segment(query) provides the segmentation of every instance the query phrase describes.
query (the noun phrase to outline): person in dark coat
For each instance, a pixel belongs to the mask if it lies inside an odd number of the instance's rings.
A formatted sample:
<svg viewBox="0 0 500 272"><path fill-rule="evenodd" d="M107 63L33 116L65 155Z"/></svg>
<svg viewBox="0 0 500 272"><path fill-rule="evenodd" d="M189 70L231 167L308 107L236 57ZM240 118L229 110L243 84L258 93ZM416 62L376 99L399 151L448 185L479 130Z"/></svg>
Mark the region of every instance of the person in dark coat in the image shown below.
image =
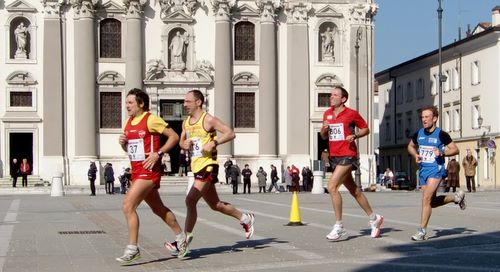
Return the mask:
<svg viewBox="0 0 500 272"><path fill-rule="evenodd" d="M251 182L251 177L252 173L251 169L250 169L248 164L245 164L245 168L241 171L242 176L243 176L244 194L246 194L246 190L248 187L248 194L250 194Z"/></svg>
<svg viewBox="0 0 500 272"><path fill-rule="evenodd" d="M263 190L264 194L266 192L266 188L267 174L264 170L263 167L259 167L258 171L256 175L258 179L259 191L260 194Z"/></svg>
<svg viewBox="0 0 500 272"><path fill-rule="evenodd" d="M230 181L231 179L231 184L233 188L233 194L237 194L238 192L238 178L239 174L240 174L236 165L232 164L229 168L228 170L228 174Z"/></svg>
<svg viewBox="0 0 500 272"><path fill-rule="evenodd" d="M114 175L114 171L111 163L107 163L105 166L104 172L104 176L106 183L106 193L109 194L114 194L114 179L115 181Z"/></svg>
<svg viewBox="0 0 500 272"><path fill-rule="evenodd" d="M88 180L89 178L91 192L90 196L95 196L96 194L95 187L95 183L97 171L97 169L96 165L94 161L92 161L91 160L90 165L88 172Z"/></svg>
<svg viewBox="0 0 500 272"><path fill-rule="evenodd" d="M459 180L460 165L458 161L455 160L457 159L453 159L448 162L447 169L447 174L448 174L446 187L445 192L449 192L451 187L453 192L456 192L456 187L460 187Z"/></svg>
<svg viewBox="0 0 500 272"><path fill-rule="evenodd" d="M19 178L20 172L19 163L17 159L18 158L13 158L13 159L10 166L10 174L13 180L12 186L15 187L16 187L17 181L18 176Z"/></svg>
<svg viewBox="0 0 500 272"><path fill-rule="evenodd" d="M268 190L270 193L273 187L275 188L275 193L279 193L279 189L278 188L277 183L279 179L277 172L277 170L275 166L273 165L271 165L271 172L270 176L271 180L271 184Z"/></svg>

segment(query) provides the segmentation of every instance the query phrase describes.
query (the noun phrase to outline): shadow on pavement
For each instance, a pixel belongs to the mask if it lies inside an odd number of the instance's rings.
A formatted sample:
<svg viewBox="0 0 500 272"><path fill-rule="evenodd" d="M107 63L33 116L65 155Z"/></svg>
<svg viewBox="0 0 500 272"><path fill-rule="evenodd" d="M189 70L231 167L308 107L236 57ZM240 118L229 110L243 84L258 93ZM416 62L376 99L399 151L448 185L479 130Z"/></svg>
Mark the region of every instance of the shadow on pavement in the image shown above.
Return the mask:
<svg viewBox="0 0 500 272"><path fill-rule="evenodd" d="M244 249L248 248L259 249L268 248L270 243L289 243L285 241L277 241L276 238L265 238L267 239L253 240L246 240L237 242L233 245L220 246L208 248L190 249L190 253L183 259L185 260L203 258L209 255L215 254L219 254L225 252L240 252Z"/></svg>
<svg viewBox="0 0 500 272"><path fill-rule="evenodd" d="M477 234L475 230L464 228L453 228L455 229L435 230L436 234L425 241L410 241L410 236L407 244L390 246L383 248L381 254L389 252L392 253L399 253L401 257L391 259L382 263L372 264L368 264L362 268L355 271L462 271L500 271L500 260L497 253L500 252L500 232L496 232ZM452 237L456 235L461 235L458 237Z"/></svg>

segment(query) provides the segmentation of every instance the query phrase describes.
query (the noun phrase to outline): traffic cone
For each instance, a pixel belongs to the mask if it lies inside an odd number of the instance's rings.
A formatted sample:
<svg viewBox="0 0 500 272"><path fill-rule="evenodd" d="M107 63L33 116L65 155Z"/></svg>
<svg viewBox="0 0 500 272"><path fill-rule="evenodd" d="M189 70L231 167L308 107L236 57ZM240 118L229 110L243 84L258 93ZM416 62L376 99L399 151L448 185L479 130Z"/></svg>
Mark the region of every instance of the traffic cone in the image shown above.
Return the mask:
<svg viewBox="0 0 500 272"><path fill-rule="evenodd" d="M292 194L292 200L290 212L290 222L286 225L289 226L301 226L305 224L301 223L301 218L300 214L298 197L296 192L294 191Z"/></svg>

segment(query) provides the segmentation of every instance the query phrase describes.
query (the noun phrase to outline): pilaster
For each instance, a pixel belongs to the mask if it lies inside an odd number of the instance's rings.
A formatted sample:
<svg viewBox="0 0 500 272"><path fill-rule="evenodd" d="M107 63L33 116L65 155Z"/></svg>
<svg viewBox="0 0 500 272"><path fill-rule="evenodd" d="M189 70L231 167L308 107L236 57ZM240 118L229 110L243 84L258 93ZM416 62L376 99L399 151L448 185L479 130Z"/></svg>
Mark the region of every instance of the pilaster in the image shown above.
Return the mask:
<svg viewBox="0 0 500 272"><path fill-rule="evenodd" d="M233 96L231 83L232 75L232 68L231 29L230 15L232 6L230 6L230 2L223 0L215 0L212 2L215 15L216 26L215 43L215 87L215 115L222 121L230 126L233 126L233 113L232 109L233 101ZM218 147L218 151L220 155L232 155L233 151L233 143L228 143Z"/></svg>
<svg viewBox="0 0 500 272"><path fill-rule="evenodd" d="M96 157L97 153L97 149L96 140L97 136L96 97L96 61L94 23L94 17L96 0L76 0L71 3L75 11L74 27L75 39L75 70L75 82L74 86L75 92L75 96L74 107L75 115L78 120L74 120L75 124L75 156L86 157Z"/></svg>
<svg viewBox="0 0 500 272"><path fill-rule="evenodd" d="M133 88L137 88L142 89L143 75L143 41L144 34L142 29L143 8L146 2L145 0L127 0L125 3L127 15L126 16L127 31L126 42L126 69L125 88L127 92Z"/></svg>

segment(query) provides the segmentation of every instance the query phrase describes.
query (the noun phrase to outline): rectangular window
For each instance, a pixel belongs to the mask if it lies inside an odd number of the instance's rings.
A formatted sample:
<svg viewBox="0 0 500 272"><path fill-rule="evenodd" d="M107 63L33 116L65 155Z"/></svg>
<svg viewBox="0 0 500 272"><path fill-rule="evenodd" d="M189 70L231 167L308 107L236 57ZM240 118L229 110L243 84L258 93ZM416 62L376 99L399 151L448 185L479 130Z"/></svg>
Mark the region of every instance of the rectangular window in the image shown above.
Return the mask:
<svg viewBox="0 0 500 272"><path fill-rule="evenodd" d="M449 132L451 127L451 123L450 112L449 110L445 110L444 115L443 126L443 130Z"/></svg>
<svg viewBox="0 0 500 272"><path fill-rule="evenodd" d="M403 103L403 90L401 85L399 85L397 86L396 97L396 104L399 105Z"/></svg>
<svg viewBox="0 0 500 272"><path fill-rule="evenodd" d="M443 80L442 86L443 92L449 92L450 90L450 72L449 70L445 70L443 74L444 77L443 78L444 82Z"/></svg>
<svg viewBox="0 0 500 272"><path fill-rule="evenodd" d="M424 80L421 78L419 78L417 82L416 96L418 100L424 98Z"/></svg>
<svg viewBox="0 0 500 272"><path fill-rule="evenodd" d="M477 129L479 128L479 124L478 120L480 115L480 109L479 105L475 104L477 105L472 105L472 112L471 116L472 118L471 122L472 126L473 129Z"/></svg>
<svg viewBox="0 0 500 272"><path fill-rule="evenodd" d="M480 83L480 70L479 61L473 61L471 65L471 83L472 85L476 85Z"/></svg>
<svg viewBox="0 0 500 272"><path fill-rule="evenodd" d="M318 93L318 107L330 107L330 98L331 94L329 93Z"/></svg>
<svg viewBox="0 0 500 272"><path fill-rule="evenodd" d="M385 139L386 141L390 141L391 139L391 134L390 119L387 119L385 123L385 132L384 130L385 135Z"/></svg>
<svg viewBox="0 0 500 272"><path fill-rule="evenodd" d="M100 128L122 128L122 96L121 92L100 92Z"/></svg>
<svg viewBox="0 0 500 272"><path fill-rule="evenodd" d="M453 130L455 131L459 131L460 129L460 108L459 110L458 108L453 110Z"/></svg>
<svg viewBox="0 0 500 272"><path fill-rule="evenodd" d="M433 95L433 96L438 94L438 91L439 77L437 74L433 74L432 79L430 83L431 91L431 95Z"/></svg>
<svg viewBox="0 0 500 272"><path fill-rule="evenodd" d="M388 106L390 102L390 95L391 91L390 89L386 89L384 95L385 95L384 100L385 98L385 105Z"/></svg>
<svg viewBox="0 0 500 272"><path fill-rule="evenodd" d="M407 84L406 93L406 102L410 102L413 101L413 87L412 82L408 82Z"/></svg>
<svg viewBox="0 0 500 272"><path fill-rule="evenodd" d="M32 107L33 104L32 95L31 91L11 91L10 94L10 107Z"/></svg>
<svg viewBox="0 0 500 272"><path fill-rule="evenodd" d="M402 114L398 114L396 118L397 126L397 139L399 139L403 138L403 125Z"/></svg>
<svg viewBox="0 0 500 272"><path fill-rule="evenodd" d="M235 128L255 128L255 103L256 98L254 92L235 92L235 104L234 102L235 110Z"/></svg>
<svg viewBox="0 0 500 272"><path fill-rule="evenodd" d="M451 78L452 88L454 90L458 90L460 87L460 76L459 72L458 67L454 67L452 71L452 80Z"/></svg>

